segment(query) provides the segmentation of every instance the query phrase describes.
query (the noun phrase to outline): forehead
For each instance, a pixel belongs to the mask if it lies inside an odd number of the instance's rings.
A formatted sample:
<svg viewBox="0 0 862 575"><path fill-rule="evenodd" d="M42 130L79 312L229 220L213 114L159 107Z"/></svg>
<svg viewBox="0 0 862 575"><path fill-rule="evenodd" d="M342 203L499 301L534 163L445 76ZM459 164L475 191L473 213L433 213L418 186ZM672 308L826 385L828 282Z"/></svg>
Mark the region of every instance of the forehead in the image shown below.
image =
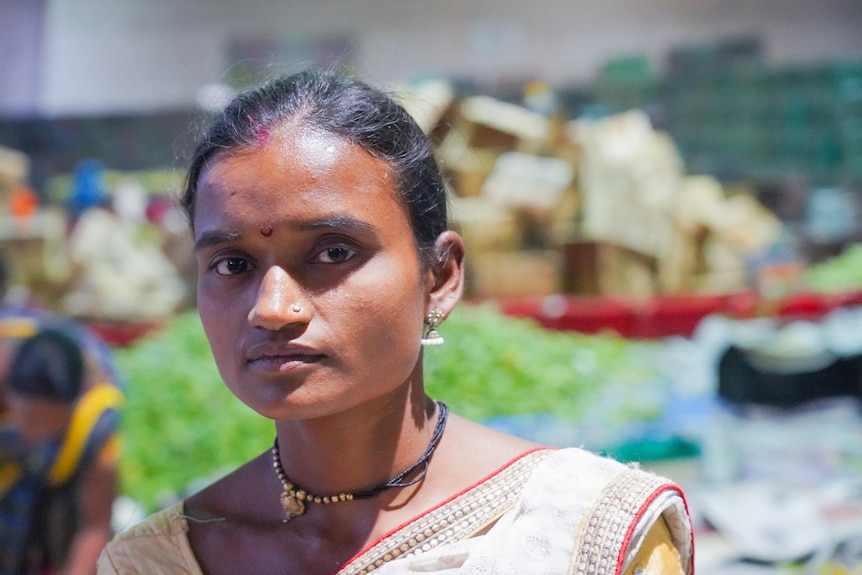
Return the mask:
<svg viewBox="0 0 862 575"><path fill-rule="evenodd" d="M218 154L201 173L195 207L195 228L217 216L221 219L242 215L246 217L256 214L268 222L274 218L307 217L310 211L353 212L382 212L391 218L396 211L407 221L406 207L395 185L396 179L388 163L372 156L359 146L341 137L307 127L287 124L273 129L263 143L257 147Z"/></svg>

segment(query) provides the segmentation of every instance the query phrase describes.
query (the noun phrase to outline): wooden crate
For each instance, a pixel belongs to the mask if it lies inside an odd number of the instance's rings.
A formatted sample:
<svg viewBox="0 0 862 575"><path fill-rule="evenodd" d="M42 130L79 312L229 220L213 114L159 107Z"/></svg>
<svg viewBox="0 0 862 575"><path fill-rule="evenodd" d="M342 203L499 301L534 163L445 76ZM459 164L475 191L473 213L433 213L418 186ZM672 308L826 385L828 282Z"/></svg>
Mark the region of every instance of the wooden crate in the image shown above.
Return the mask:
<svg viewBox="0 0 862 575"><path fill-rule="evenodd" d="M561 292L562 284L563 256L559 250L525 250L521 251L479 253L467 259L466 289L468 298L498 298L555 294Z"/></svg>

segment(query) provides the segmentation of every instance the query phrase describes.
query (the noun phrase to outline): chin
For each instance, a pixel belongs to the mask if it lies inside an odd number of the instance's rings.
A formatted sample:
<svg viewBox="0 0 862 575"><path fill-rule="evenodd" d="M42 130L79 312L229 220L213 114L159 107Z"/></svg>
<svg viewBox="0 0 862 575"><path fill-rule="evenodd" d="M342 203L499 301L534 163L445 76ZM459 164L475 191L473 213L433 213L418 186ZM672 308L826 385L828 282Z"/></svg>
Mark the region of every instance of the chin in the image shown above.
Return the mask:
<svg viewBox="0 0 862 575"><path fill-rule="evenodd" d="M273 421L312 417L326 407L323 402L302 392L296 385L288 387L271 384L264 384L256 383L253 390L247 387L229 388L232 394L245 405L260 415Z"/></svg>

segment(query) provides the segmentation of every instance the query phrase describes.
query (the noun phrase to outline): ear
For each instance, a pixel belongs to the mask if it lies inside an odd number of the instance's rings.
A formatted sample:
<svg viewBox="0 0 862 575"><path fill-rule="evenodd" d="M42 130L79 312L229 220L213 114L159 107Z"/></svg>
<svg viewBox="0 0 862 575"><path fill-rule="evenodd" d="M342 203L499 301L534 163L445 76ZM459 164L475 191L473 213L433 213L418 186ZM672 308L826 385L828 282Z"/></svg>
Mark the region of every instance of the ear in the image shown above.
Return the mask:
<svg viewBox="0 0 862 575"><path fill-rule="evenodd" d="M434 262L426 273L427 300L425 314L429 313L434 309L439 309L446 318L461 299L464 286L464 261L465 247L462 238L454 231L448 230L440 234L435 243L435 255Z"/></svg>

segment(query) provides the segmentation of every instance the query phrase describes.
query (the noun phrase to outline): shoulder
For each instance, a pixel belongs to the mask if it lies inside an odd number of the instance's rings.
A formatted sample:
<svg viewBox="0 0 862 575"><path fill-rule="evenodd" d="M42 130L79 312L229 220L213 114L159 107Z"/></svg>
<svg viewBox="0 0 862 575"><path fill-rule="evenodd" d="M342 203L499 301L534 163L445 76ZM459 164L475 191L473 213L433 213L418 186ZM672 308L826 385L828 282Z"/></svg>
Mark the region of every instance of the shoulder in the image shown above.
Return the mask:
<svg viewBox="0 0 862 575"><path fill-rule="evenodd" d="M122 542L143 537L174 535L178 533L185 533L187 530L187 525L183 513L183 503L177 503L169 507L153 514L143 521L118 534L114 539L114 542Z"/></svg>
<svg viewBox="0 0 862 575"><path fill-rule="evenodd" d="M492 473L527 452L542 446L521 438L501 432L452 413L440 446L438 450L438 461L444 461L448 468L447 475L451 477L460 473L469 473L474 480Z"/></svg>
<svg viewBox="0 0 862 575"><path fill-rule="evenodd" d="M188 526L183 513L183 504L179 503L152 515L144 521L119 534L105 547L99 560L98 569L99 574L124 573L175 573L179 575L197 575L200 571L193 556L187 537Z"/></svg>
<svg viewBox="0 0 862 575"><path fill-rule="evenodd" d="M105 384L99 384L84 393L75 404L71 419L63 436L58 456L49 473L49 482L55 486L62 485L73 479L80 470L96 467L107 469L114 467L119 454L120 444L118 433L120 416L119 409L124 400L121 392L115 387Z"/></svg>
<svg viewBox="0 0 862 575"><path fill-rule="evenodd" d="M591 567L599 572L620 572L630 565L655 525L659 523L667 526L672 545L678 549L685 573L690 569L693 545L690 519L683 491L673 481L630 465L577 448L555 450L538 463L523 490L521 506L529 510L540 521L547 520L568 525L575 537L575 562L588 571ZM546 513L535 513L543 508Z"/></svg>
<svg viewBox="0 0 862 575"><path fill-rule="evenodd" d="M664 518L660 518L651 527L639 549L630 553L631 559L624 573L626 575L683 575L691 572L691 563L683 554L678 546L674 543L674 539Z"/></svg>
<svg viewBox="0 0 862 575"><path fill-rule="evenodd" d="M266 451L203 488L186 499L184 513L196 522L201 521L206 522L220 518L230 518L232 522L259 521L261 516L266 516L271 507L265 499L260 496L262 481L278 481L272 471L270 453Z"/></svg>

